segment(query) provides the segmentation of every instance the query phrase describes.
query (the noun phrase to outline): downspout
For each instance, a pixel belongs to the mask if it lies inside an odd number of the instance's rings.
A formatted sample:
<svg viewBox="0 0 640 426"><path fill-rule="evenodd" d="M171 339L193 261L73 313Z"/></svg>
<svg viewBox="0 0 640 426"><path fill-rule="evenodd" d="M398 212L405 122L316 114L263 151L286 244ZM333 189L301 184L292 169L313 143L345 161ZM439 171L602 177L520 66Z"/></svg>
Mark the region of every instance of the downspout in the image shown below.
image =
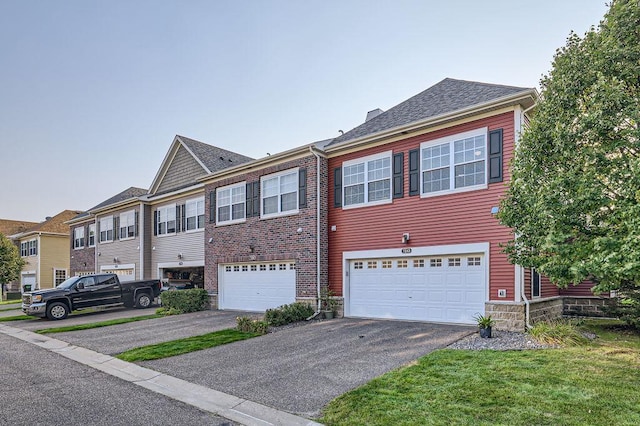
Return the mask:
<svg viewBox="0 0 640 426"><path fill-rule="evenodd" d="M523 270L522 266L518 266L521 270L521 280L520 278L521 284L521 298L525 304L525 325L527 330L533 329L530 321L530 302L526 296L525 289L525 282L524 277Z"/></svg>
<svg viewBox="0 0 640 426"><path fill-rule="evenodd" d="M317 287L317 306L316 310L319 314L321 307L321 302L320 298L321 290L321 242L320 238L321 226L320 220L321 208L321 187L320 183L321 167L321 156L315 151L313 146L310 146L310 152L317 158L316 181L317 192L316 197L316 261Z"/></svg>

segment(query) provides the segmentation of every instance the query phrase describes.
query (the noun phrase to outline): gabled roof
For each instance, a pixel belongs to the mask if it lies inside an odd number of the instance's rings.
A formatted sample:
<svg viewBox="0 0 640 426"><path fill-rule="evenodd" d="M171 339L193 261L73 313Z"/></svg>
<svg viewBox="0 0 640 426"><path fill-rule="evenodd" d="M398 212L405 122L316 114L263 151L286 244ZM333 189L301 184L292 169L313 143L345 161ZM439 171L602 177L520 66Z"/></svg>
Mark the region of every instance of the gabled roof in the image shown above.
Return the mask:
<svg viewBox="0 0 640 426"><path fill-rule="evenodd" d="M164 159L150 187L149 192L150 195L156 195L161 187L165 187L160 192L167 192L167 184L162 182L170 169L173 161L179 152L184 161L184 154L192 157L193 167L199 167L203 170L194 170L193 168L189 170L189 176L183 176L182 181L175 185L168 185L172 189L180 189L197 183L196 178L233 166L253 160L252 158L189 138L180 135L176 135L173 142ZM173 168L173 172L177 171ZM175 179L175 172L173 176Z"/></svg>
<svg viewBox="0 0 640 426"><path fill-rule="evenodd" d="M72 221L76 221L83 218L88 218L92 212L100 210L109 206L118 204L128 200L133 200L147 194L147 190L142 188L131 187L115 195L84 212L82 212L71 219Z"/></svg>
<svg viewBox="0 0 640 426"><path fill-rule="evenodd" d="M333 146L341 143L430 118L439 116L483 104L522 92L529 92L536 89L501 85L446 78L433 86L388 110L334 139L329 145Z"/></svg>
<svg viewBox="0 0 640 426"><path fill-rule="evenodd" d="M16 239L25 237L32 234L38 233L61 234L69 235L69 225L65 223L81 213L80 211L72 210L65 210L48 219L43 222L39 223L23 232L11 236Z"/></svg>
<svg viewBox="0 0 640 426"><path fill-rule="evenodd" d="M178 135L178 137L189 149L206 167L209 173L215 172L226 168L253 160L252 158L230 151L210 145L204 143L193 139Z"/></svg>
<svg viewBox="0 0 640 426"><path fill-rule="evenodd" d="M16 234L24 232L29 229L39 224L36 222L20 221L0 219L0 234L7 236Z"/></svg>

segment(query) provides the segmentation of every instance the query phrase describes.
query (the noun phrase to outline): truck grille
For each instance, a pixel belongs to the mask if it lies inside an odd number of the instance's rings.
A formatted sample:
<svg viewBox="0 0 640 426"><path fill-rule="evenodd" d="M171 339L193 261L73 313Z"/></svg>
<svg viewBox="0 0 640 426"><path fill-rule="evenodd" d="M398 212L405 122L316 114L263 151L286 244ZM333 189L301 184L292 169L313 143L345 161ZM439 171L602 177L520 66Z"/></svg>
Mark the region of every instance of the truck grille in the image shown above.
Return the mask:
<svg viewBox="0 0 640 426"><path fill-rule="evenodd" d="M32 304L31 303L31 295L29 294L23 294L22 299L22 303L28 305Z"/></svg>

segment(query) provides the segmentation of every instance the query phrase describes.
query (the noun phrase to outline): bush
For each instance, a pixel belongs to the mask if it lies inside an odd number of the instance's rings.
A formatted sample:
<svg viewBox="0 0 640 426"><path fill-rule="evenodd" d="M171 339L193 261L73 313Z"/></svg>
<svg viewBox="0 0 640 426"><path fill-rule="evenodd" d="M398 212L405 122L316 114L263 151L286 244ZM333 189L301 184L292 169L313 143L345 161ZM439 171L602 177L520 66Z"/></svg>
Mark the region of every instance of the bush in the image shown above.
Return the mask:
<svg viewBox="0 0 640 426"><path fill-rule="evenodd" d="M618 297L611 299L611 306L605 307L604 312L609 315L620 319L625 322L630 326L635 328L636 330L640 330L640 287L631 282L624 282L619 287L617 291Z"/></svg>
<svg viewBox="0 0 640 426"><path fill-rule="evenodd" d="M161 315L168 316L181 314L182 312L179 310L175 308L170 308L163 307L156 309L156 314Z"/></svg>
<svg viewBox="0 0 640 426"><path fill-rule="evenodd" d="M299 302L297 302L272 309L268 309L265 314L265 319L268 324L272 326L280 326L295 322L302 321L313 315L315 311L311 305Z"/></svg>
<svg viewBox="0 0 640 426"><path fill-rule="evenodd" d="M169 310L173 309L179 311L179 313L187 313L201 311L209 309L209 301L208 292L203 289L188 289L186 290L166 291L162 293L160 297L163 306Z"/></svg>
<svg viewBox="0 0 640 426"><path fill-rule="evenodd" d="M266 321L258 319L254 319L246 316L236 317L237 325L237 330L243 332L248 332L252 333L265 334L267 333L269 324Z"/></svg>
<svg viewBox="0 0 640 426"><path fill-rule="evenodd" d="M557 345L568 345L572 346L584 344L589 340L586 337L582 335L573 322L564 320L556 320L554 321L542 321L535 324L529 332L529 334L541 343Z"/></svg>

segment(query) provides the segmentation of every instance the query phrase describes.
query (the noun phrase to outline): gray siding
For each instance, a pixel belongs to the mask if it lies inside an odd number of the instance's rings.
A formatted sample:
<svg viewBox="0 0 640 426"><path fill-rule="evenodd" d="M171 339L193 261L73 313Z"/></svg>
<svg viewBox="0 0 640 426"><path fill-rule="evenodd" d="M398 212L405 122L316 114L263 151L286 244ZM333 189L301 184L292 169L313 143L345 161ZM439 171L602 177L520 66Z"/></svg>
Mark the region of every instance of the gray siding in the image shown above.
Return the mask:
<svg viewBox="0 0 640 426"><path fill-rule="evenodd" d="M144 217L144 227L143 231L144 241L144 279L150 279L152 276L153 267L152 269L152 251L153 225L153 217L152 210L151 206L145 205L143 213Z"/></svg>
<svg viewBox="0 0 640 426"><path fill-rule="evenodd" d="M192 184L196 184L196 178L201 177L207 173L202 167L183 146L179 146L177 152L159 186L156 192L160 193Z"/></svg>
<svg viewBox="0 0 640 426"><path fill-rule="evenodd" d="M132 239L120 240L116 238L119 233L119 229L114 229L114 241L109 243L100 243L99 238L99 226L98 224L96 232L96 250L98 254L97 259L96 272L100 272L102 265L113 265L115 256L118 258L118 265L131 264L135 264L135 279L142 279L142 271L140 271L140 235L142 230L138 228L138 236ZM108 216L118 217L121 213L133 210L139 213L139 206L131 207L101 215L97 217L97 223L99 223L100 218Z"/></svg>
<svg viewBox="0 0 640 426"><path fill-rule="evenodd" d="M187 233L183 232L173 235L158 237L153 235L151 245L156 249L151 251L151 266L152 264L151 278L159 278L157 275L158 267L158 263L179 262L178 253L183 253L182 261L187 262L200 261L204 262L204 230L200 231L192 232Z"/></svg>

